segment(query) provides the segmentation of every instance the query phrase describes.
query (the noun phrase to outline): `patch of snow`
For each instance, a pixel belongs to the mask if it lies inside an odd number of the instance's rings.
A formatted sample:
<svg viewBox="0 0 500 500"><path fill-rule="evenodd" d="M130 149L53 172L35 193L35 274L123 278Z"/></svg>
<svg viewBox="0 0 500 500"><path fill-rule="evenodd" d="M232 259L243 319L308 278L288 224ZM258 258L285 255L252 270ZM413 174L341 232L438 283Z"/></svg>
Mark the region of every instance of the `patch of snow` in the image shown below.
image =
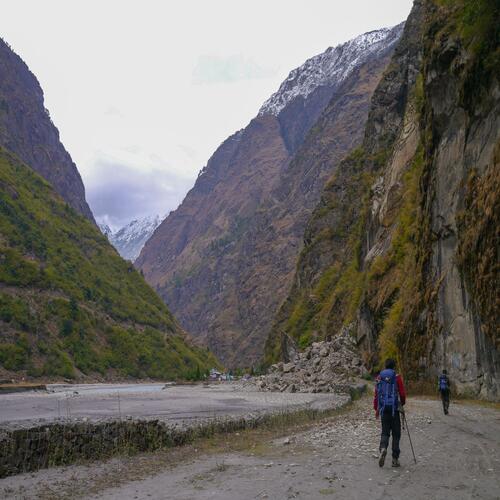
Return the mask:
<svg viewBox="0 0 500 500"><path fill-rule="evenodd" d="M112 235L113 231L112 230L108 225L104 223L99 223L97 220L97 224L102 233L109 239L109 236Z"/></svg>
<svg viewBox="0 0 500 500"><path fill-rule="evenodd" d="M385 51L399 40L404 27L404 22L394 27L372 31L361 35L335 47L330 47L324 52L307 60L303 65L291 71L287 78L280 86L277 92L272 95L261 107L259 115L267 114L278 115L290 102L299 97L305 98L320 86L332 86L336 87L348 78L356 68L368 61L372 57Z"/></svg>
<svg viewBox="0 0 500 500"><path fill-rule="evenodd" d="M133 220L125 226L114 232L105 224L98 224L101 230L108 238L110 242L120 254L124 258L131 261L135 261L147 240L149 239L155 230L160 224L164 218L159 215L154 216L150 216Z"/></svg>

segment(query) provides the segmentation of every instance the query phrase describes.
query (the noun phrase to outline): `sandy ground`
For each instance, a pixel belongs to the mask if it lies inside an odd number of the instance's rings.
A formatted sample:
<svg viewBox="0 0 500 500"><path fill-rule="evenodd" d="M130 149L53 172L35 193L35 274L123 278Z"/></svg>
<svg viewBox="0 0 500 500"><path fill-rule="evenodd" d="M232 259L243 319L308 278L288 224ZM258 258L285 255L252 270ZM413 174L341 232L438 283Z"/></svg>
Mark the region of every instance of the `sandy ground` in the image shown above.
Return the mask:
<svg viewBox="0 0 500 500"><path fill-rule="evenodd" d="M128 417L136 419L158 419L171 423L186 423L223 416L241 416L256 413L274 413L303 407L323 409L345 403L346 397L327 394L249 392L244 390L237 384L186 385L170 386L164 388L164 384L94 384L78 385L56 385L48 386L49 392L29 392L13 394L0 394L0 428L22 427L64 419L86 419L90 421L101 421Z"/></svg>
<svg viewBox="0 0 500 500"><path fill-rule="evenodd" d="M421 399L411 401L407 406L407 417L418 462L414 465L406 432L402 439L401 469L391 469L390 456L383 470L378 467L376 456L379 436L379 422L372 417L370 398L364 397L344 412L306 427L220 436L218 446L191 447L92 464L50 469L0 480L0 497L18 499L49 499L76 498L117 500L122 499L229 500L240 499L318 499L331 498L354 499L500 499L500 409L466 403L451 404L449 417L443 415L438 401Z"/></svg>

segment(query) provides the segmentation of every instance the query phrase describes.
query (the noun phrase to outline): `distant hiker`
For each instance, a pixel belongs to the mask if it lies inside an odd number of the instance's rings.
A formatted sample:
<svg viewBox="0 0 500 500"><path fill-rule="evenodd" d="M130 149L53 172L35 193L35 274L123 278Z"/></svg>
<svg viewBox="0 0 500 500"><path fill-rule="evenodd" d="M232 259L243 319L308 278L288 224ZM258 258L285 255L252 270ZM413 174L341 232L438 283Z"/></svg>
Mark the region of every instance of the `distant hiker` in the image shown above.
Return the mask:
<svg viewBox="0 0 500 500"><path fill-rule="evenodd" d="M396 364L393 359L387 359L385 363L385 369L381 371L376 380L375 394L373 403L376 414L376 418L381 417L382 430L379 451L379 466L383 467L385 460L391 432L392 434L392 467L400 467L399 458L400 452L399 443L401 435L401 429L400 412L403 412L403 406L406 401L406 394L402 377L395 372Z"/></svg>
<svg viewBox="0 0 500 500"><path fill-rule="evenodd" d="M449 379L447 375L447 370L443 369L441 374L438 379L438 389L440 393L443 406L444 415L448 415L448 411L450 400L450 383Z"/></svg>

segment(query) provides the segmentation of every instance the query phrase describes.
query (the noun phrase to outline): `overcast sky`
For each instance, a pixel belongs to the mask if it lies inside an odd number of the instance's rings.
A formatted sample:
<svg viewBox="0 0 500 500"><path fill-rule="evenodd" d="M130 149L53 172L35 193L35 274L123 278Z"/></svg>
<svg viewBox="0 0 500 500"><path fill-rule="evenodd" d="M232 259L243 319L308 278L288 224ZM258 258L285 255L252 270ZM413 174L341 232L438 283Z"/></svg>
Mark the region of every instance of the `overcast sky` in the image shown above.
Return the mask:
<svg viewBox="0 0 500 500"><path fill-rule="evenodd" d="M411 7L411 0L164 0L125 1L121 0L4 0L0 20L0 34L25 61L41 83L48 108L64 143L79 168L87 190L87 198L97 218L117 227L136 217L170 211L179 204L214 150L227 136L246 125L289 72L310 57L366 31L397 24L406 18Z"/></svg>

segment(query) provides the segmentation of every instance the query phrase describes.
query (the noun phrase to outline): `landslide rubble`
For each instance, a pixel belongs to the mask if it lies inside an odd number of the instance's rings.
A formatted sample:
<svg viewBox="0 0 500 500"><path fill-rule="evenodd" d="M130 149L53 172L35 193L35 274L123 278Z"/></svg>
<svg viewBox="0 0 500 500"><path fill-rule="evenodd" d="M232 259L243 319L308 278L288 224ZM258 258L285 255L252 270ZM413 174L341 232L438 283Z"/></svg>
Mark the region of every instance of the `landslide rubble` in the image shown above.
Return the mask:
<svg viewBox="0 0 500 500"><path fill-rule="evenodd" d="M356 343L348 329L343 329L341 333L324 341L316 342L301 352L296 352L294 356L289 363L280 362L271 366L268 374L253 378L250 382L262 391L283 392L307 392L311 393L328 392L340 393L349 392L359 384L359 379L369 374L357 352Z"/></svg>

